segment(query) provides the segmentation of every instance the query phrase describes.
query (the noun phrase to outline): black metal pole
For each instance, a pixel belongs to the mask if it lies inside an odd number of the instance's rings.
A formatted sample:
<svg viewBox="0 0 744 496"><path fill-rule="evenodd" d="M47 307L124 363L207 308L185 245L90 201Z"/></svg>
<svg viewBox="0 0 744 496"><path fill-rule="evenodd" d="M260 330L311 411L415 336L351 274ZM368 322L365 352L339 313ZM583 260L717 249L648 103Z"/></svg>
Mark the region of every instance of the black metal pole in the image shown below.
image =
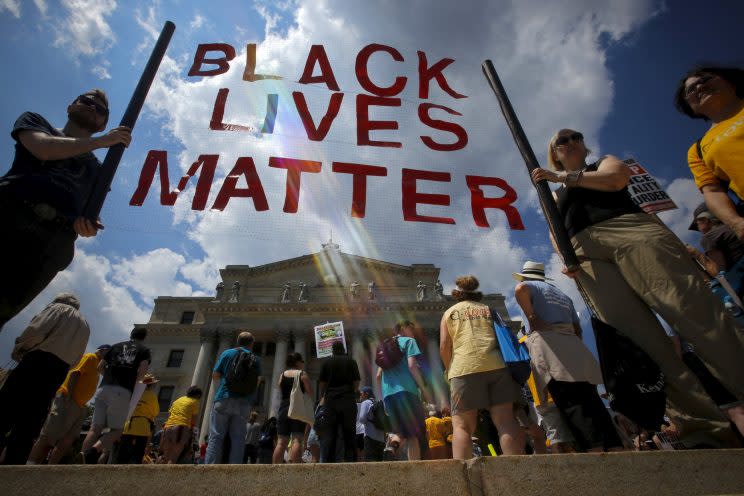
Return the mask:
<svg viewBox="0 0 744 496"><path fill-rule="evenodd" d="M503 86L491 61L487 59L482 65L482 69L499 102L500 108L511 131L515 142L519 149L529 173L536 168L540 167L528 140L510 102ZM555 242L567 268L571 272L578 270L579 266L578 260L569 238L549 187L544 179L535 185L542 208Z"/></svg>
<svg viewBox="0 0 744 496"><path fill-rule="evenodd" d="M119 125L133 129L165 53L175 29L175 24L170 21L166 21L128 105ZM82 215L94 222L99 215L125 149L124 145L118 144L109 148L105 157L94 188Z"/></svg>

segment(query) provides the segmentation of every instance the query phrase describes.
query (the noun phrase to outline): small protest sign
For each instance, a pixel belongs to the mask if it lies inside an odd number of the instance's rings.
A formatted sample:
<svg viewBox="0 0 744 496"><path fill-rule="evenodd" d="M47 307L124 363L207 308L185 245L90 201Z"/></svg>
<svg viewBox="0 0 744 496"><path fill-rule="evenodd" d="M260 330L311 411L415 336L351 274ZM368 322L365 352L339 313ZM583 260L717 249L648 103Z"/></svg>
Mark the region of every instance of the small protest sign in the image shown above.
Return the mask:
<svg viewBox="0 0 744 496"><path fill-rule="evenodd" d="M633 159L627 159L623 161L629 168L632 174L629 181L628 190L635 204L649 214L653 214L663 211L676 209L677 207L673 201L650 174L638 163Z"/></svg>
<svg viewBox="0 0 744 496"><path fill-rule="evenodd" d="M335 342L341 342L343 345L345 350L347 349L346 344L344 330L342 322L333 322L320 325L314 327L314 332L317 358L324 358L332 355L332 347Z"/></svg>

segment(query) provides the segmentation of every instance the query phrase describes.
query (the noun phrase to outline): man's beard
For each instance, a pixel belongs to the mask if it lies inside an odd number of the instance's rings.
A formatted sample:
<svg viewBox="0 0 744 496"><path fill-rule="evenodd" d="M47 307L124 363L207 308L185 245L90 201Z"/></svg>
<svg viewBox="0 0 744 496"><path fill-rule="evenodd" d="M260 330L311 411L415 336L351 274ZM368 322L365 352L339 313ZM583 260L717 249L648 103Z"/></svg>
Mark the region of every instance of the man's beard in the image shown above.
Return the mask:
<svg viewBox="0 0 744 496"><path fill-rule="evenodd" d="M97 120L97 113L89 111L85 109L71 109L68 113L68 119L79 127L92 133L95 133L99 131L99 126Z"/></svg>

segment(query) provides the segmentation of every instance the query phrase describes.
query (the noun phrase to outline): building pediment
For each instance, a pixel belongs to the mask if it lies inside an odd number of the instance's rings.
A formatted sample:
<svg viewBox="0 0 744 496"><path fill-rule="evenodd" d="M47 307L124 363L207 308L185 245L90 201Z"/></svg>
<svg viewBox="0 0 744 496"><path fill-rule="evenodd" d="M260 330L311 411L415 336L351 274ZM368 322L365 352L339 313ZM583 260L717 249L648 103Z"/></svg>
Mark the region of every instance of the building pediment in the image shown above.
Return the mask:
<svg viewBox="0 0 744 496"><path fill-rule="evenodd" d="M221 275L226 291L237 281L244 287L250 288L269 287L281 288L288 283L293 286L303 283L310 288L329 287L350 287L355 282L359 285L360 291L367 291L369 283L373 282L378 287L415 287L420 280L434 288L440 269L431 264L416 264L407 266L346 253L333 249L325 249L315 253L253 267L242 265L229 265L219 271Z"/></svg>

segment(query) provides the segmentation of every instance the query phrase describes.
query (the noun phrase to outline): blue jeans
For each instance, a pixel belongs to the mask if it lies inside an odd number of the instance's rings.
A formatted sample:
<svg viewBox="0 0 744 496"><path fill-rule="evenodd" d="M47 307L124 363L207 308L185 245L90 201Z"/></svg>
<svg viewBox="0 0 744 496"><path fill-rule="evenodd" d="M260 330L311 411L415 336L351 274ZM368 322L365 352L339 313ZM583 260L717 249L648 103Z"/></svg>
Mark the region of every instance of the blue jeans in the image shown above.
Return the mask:
<svg viewBox="0 0 744 496"><path fill-rule="evenodd" d="M205 464L217 464L222 462L223 456L223 449L225 438L229 436L230 442L229 464L242 464L245 445L245 439L247 431L246 424L252 405L252 400L248 398L223 398L215 402L210 418L209 436Z"/></svg>

